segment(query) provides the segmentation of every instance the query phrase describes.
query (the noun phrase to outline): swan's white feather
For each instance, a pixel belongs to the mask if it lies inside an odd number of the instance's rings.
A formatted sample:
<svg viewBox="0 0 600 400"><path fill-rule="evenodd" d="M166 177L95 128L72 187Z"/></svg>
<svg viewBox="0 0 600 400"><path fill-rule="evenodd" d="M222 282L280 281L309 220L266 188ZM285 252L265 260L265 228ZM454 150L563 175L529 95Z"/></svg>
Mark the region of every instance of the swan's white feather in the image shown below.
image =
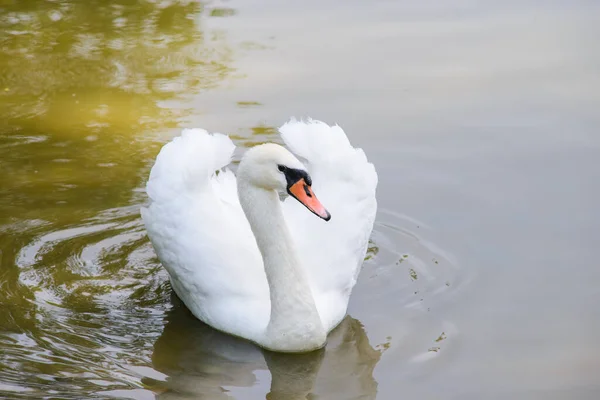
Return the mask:
<svg viewBox="0 0 600 400"><path fill-rule="evenodd" d="M169 275L173 289L197 318L218 329L240 336L257 335L267 326L270 313L269 292L261 257L252 232L238 200L235 176L229 169L222 169L230 162L235 146L226 135L212 134L200 129L190 129L164 146L161 150L152 169L146 190L152 203L140 211L153 246Z"/></svg>
<svg viewBox="0 0 600 400"><path fill-rule="evenodd" d="M282 138L291 151L303 158L313 182L313 189L317 197L332 215L329 222L306 215L306 209L294 199L288 198L284 203L284 212L301 257L303 265L307 270L319 312L324 326L331 328L337 325L344 317L352 288L355 284L367 251L368 241L374 222L377 206L375 194L378 179L374 166L368 162L363 150L352 147L344 131L337 125L331 127L321 121L309 120L305 122L292 120L280 128Z"/></svg>
<svg viewBox="0 0 600 400"><path fill-rule="evenodd" d="M270 316L269 290L260 252L237 196L236 179L232 171L223 168L230 162L235 146L226 135L208 133L200 129L188 129L162 148L152 169L147 187L151 205L142 209L142 217L153 245L163 265L169 273L174 290L196 317L216 328L232 334L252 339L264 331ZM284 214L309 279L319 314L326 330L332 330L345 315L350 293L355 283L365 255L376 212L375 190L377 183L377 174L362 150L353 148L341 127L310 120L305 122L292 120L280 128L282 138L291 151L303 159L312 178L314 193L333 216L328 223L311 214L296 199L288 198L283 203Z"/></svg>

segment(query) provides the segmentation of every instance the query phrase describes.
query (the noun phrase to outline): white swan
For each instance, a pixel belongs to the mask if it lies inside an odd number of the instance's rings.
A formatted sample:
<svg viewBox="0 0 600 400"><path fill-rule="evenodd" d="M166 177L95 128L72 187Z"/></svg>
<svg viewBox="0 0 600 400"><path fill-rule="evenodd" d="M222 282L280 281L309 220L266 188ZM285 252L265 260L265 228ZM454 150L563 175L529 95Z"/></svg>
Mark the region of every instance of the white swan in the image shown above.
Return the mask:
<svg viewBox="0 0 600 400"><path fill-rule="evenodd" d="M284 352L299 352L317 349L325 345L327 333L344 319L350 295L365 255L377 208L376 199L377 173L362 150L353 148L341 128L312 120L305 122L291 120L279 129L283 140L294 153L306 160L305 166L284 147L271 143L257 146L247 150L240 163L236 178L232 171L223 167L230 163L235 146L227 136L198 129L188 129L162 148L151 171L146 190L152 203L141 211L148 235L158 256L169 275L173 289L195 316L218 330L247 339L267 349ZM285 192L292 196L282 202L278 194ZM319 217L309 214L307 208Z"/></svg>

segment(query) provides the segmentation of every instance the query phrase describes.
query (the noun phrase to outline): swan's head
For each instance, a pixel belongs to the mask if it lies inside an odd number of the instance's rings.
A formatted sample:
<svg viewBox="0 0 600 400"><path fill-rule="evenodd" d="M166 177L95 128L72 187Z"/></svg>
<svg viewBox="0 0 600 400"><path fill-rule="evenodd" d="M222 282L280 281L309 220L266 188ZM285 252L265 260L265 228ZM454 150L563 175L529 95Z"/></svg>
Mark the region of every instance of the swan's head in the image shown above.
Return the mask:
<svg viewBox="0 0 600 400"><path fill-rule="evenodd" d="M320 202L312 190L312 180L303 164L290 152L282 146L271 143L267 143L252 148L247 151L241 160L237 174L238 178L254 186L269 190L275 190L279 192L286 192L301 203L316 215L327 221L331 218L330 214Z"/></svg>

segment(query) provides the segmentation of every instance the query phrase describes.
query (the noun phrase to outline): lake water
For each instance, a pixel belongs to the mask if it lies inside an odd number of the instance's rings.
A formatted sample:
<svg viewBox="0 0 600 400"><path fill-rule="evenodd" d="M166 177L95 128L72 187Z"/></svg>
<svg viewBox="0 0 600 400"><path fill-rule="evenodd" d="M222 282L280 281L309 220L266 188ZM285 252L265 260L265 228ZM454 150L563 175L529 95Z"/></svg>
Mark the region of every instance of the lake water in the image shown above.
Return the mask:
<svg viewBox="0 0 600 400"><path fill-rule="evenodd" d="M129 0L33 1L2 0L0 12L0 398L271 399L600 399L600 264L600 113L599 1L314 1L135 1ZM342 126L355 146L363 147L379 172L379 210L367 259L351 300L347 319L332 335L325 350L304 355L277 355L217 332L195 320L172 294L167 278L150 245L139 216L147 174L161 146L183 127L199 127L230 134L242 148L277 138L274 131L291 116L309 116Z"/></svg>

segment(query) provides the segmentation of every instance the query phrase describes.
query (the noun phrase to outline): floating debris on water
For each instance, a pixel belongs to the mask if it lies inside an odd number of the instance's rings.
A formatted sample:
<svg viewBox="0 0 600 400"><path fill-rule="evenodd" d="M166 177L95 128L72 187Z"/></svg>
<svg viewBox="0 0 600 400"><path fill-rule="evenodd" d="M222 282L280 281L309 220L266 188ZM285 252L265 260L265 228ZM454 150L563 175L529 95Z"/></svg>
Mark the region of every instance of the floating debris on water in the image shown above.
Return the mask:
<svg viewBox="0 0 600 400"><path fill-rule="evenodd" d="M238 107L242 107L242 108L246 107L261 106L263 105L259 102L255 101L239 101L236 103Z"/></svg>
<svg viewBox="0 0 600 400"><path fill-rule="evenodd" d="M376 350L378 350L383 353L385 351L390 348L391 344L392 337L391 336L387 336L386 338L386 342L384 343L379 344L375 346Z"/></svg>
<svg viewBox="0 0 600 400"><path fill-rule="evenodd" d="M417 274L415 270L411 268L409 271L409 274L410 276L413 281L418 279L418 278Z"/></svg>
<svg viewBox="0 0 600 400"><path fill-rule="evenodd" d="M408 258L408 254L404 254L396 263L396 265L398 265L403 262Z"/></svg>
<svg viewBox="0 0 600 400"><path fill-rule="evenodd" d="M378 254L379 250L379 248L371 241L369 241L369 246L367 250L366 257L365 255L364 262L373 258Z"/></svg>
<svg viewBox="0 0 600 400"><path fill-rule="evenodd" d="M210 15L212 17L225 17L232 16L236 14L236 10L235 10L231 8L215 8L211 10Z"/></svg>
<svg viewBox="0 0 600 400"><path fill-rule="evenodd" d="M447 337L445 333L446 332L442 332L439 337L435 340L435 342L439 342L446 339Z"/></svg>

